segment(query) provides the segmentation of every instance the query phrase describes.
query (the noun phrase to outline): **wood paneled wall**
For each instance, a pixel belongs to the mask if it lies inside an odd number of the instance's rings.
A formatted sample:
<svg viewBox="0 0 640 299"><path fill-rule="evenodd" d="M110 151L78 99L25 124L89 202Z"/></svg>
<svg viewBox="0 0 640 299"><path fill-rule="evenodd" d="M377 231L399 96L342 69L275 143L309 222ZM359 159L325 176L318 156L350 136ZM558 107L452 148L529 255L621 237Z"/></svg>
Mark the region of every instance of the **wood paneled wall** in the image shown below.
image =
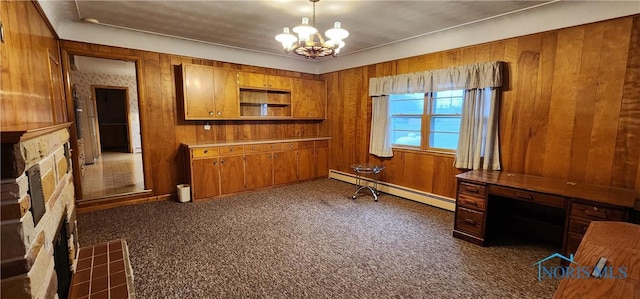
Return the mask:
<svg viewBox="0 0 640 299"><path fill-rule="evenodd" d="M321 133L332 136L330 168L350 172L349 164L380 160L368 153L371 112L371 100L368 94L368 78L444 68L474 63L499 60L507 63L507 85L503 92L500 107L500 137L502 166L505 171L553 177L566 180L636 189L640 199L640 52L640 15L535 34L351 69L326 74L330 119L321 126ZM453 176L461 171L452 167L453 157L448 155L409 151L395 151L395 157L381 160L388 167L384 172L384 181L450 197L455 197L455 180Z"/></svg>
<svg viewBox="0 0 640 299"><path fill-rule="evenodd" d="M318 79L316 75L219 62L215 61L144 51L67 41L61 41L61 47L69 52L92 56L121 57L125 59L135 59L139 61L137 67L144 83L139 86L143 157L146 172L147 188L151 188L156 196L175 193L176 184L185 182L183 158L179 145L184 142L206 142L276 138L305 137L316 137L319 133L320 121L211 121L211 130L204 130L204 121L185 121L176 96L175 83L175 68L182 63L192 63L248 71L255 71L273 75L312 78Z"/></svg>
<svg viewBox="0 0 640 299"><path fill-rule="evenodd" d="M4 43L0 43L0 125L9 125L42 122L62 122L66 120L65 102L62 91L62 72L57 39L44 20L35 4L30 1L13 1L1 0L0 5L0 19L4 27L5 39Z"/></svg>

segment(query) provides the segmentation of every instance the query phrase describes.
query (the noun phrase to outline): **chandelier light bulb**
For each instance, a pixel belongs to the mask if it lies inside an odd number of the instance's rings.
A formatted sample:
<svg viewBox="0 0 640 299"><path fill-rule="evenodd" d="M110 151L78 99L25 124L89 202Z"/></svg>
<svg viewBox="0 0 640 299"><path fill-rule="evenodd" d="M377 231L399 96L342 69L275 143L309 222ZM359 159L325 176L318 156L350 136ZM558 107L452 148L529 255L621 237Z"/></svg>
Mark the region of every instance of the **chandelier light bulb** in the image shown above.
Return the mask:
<svg viewBox="0 0 640 299"><path fill-rule="evenodd" d="M290 27L284 27L283 29L283 33L279 34L275 37L276 40L281 43L285 51L288 52L292 47L294 43L298 40L294 35L290 33L289 28Z"/></svg>
<svg viewBox="0 0 640 299"><path fill-rule="evenodd" d="M303 17L302 19L302 23L299 25L293 28L293 31L298 34L298 37L300 41L308 41L311 35L317 33L317 29L309 24L309 18L307 17Z"/></svg>
<svg viewBox="0 0 640 299"><path fill-rule="evenodd" d="M340 41L348 37L350 33L346 30L341 28L341 22L335 22L334 24L334 28L330 29L325 32L325 34L329 39L333 40Z"/></svg>

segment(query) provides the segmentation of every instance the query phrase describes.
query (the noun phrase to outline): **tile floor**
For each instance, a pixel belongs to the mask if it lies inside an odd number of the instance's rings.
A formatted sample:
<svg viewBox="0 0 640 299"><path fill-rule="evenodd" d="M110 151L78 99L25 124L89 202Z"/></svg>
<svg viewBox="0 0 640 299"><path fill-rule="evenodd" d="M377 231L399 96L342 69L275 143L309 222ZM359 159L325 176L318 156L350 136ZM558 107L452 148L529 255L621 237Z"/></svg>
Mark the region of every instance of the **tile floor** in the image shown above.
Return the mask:
<svg viewBox="0 0 640 299"><path fill-rule="evenodd" d="M133 278L128 256L126 241L122 240L118 240L110 242L81 248L79 252L76 271L73 277L69 299L84 298L90 298L123 299L135 297L132 284Z"/></svg>
<svg viewBox="0 0 640 299"><path fill-rule="evenodd" d="M103 152L93 165L86 165L82 183L82 199L93 199L126 193L144 191L144 181L142 161L142 153L136 153L132 154L128 153Z"/></svg>

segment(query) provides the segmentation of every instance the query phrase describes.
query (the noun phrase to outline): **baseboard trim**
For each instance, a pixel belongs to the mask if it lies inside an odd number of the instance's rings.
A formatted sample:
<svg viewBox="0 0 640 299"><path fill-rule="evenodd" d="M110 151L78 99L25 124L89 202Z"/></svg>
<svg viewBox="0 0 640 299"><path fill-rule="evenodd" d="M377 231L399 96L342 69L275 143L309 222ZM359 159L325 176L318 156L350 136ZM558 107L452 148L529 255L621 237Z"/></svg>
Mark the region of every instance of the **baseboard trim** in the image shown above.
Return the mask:
<svg viewBox="0 0 640 299"><path fill-rule="evenodd" d="M413 189L385 182L378 182L378 189L379 191L404 198L447 210L451 211L455 211L455 199L446 197L423 191ZM355 185L356 181L356 175L339 171L333 169L329 171L329 178L334 179L353 184ZM366 184L371 185L373 184L373 180L369 178L363 178Z"/></svg>
<svg viewBox="0 0 640 299"><path fill-rule="evenodd" d="M76 209L78 214L88 213L89 212L113 208L130 205L140 204L158 201L164 201L173 200L177 197L175 193L173 194L169 194L154 196L145 196L145 195L129 197L119 197L111 199L91 201L91 200L78 201Z"/></svg>

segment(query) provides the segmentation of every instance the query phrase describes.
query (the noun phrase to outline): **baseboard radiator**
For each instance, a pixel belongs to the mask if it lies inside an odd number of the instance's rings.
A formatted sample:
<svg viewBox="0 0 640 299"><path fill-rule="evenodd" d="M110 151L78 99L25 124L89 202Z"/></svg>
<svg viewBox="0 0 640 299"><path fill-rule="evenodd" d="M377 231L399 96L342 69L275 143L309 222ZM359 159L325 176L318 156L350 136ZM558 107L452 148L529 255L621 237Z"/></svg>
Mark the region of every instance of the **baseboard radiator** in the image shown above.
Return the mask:
<svg viewBox="0 0 640 299"><path fill-rule="evenodd" d="M384 182L378 182L378 190L381 192L393 195L426 204L451 211L455 211L455 199L450 198L426 192ZM347 173L331 169L329 172L329 178L330 178L356 185L356 178L355 174ZM373 185L373 180L369 178L363 178L362 180L364 184Z"/></svg>

